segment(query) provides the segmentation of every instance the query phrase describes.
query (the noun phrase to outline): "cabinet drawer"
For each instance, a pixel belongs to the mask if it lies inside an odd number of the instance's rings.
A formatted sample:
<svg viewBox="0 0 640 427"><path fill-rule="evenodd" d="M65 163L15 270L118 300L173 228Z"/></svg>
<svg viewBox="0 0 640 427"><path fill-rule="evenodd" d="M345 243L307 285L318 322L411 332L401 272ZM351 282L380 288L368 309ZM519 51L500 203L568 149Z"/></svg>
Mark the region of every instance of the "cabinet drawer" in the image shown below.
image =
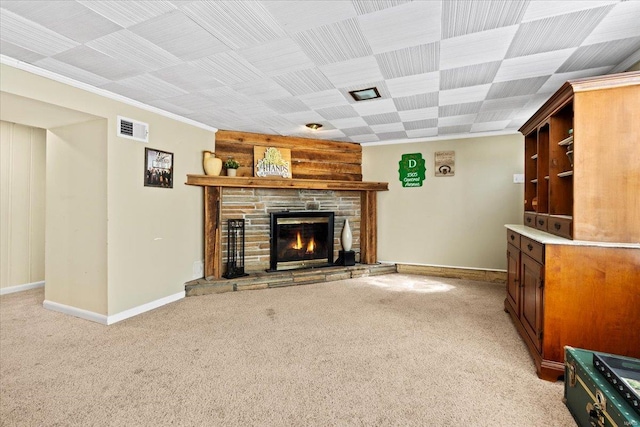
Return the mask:
<svg viewBox="0 0 640 427"><path fill-rule="evenodd" d="M543 244L528 238L524 236L521 236L521 242L520 247L521 251L529 256L541 264L544 264L544 246Z"/></svg>
<svg viewBox="0 0 640 427"><path fill-rule="evenodd" d="M548 229L548 219L549 219L548 215L542 214L537 214L535 220L535 228L536 228L543 231L547 231Z"/></svg>
<svg viewBox="0 0 640 427"><path fill-rule="evenodd" d="M524 215L524 220L523 222L525 226L534 227L535 229L535 217L536 217L535 213L531 212L525 212Z"/></svg>
<svg viewBox="0 0 640 427"><path fill-rule="evenodd" d="M567 218L550 216L548 222L548 232L552 233L556 235L570 239L572 239L572 218Z"/></svg>
<svg viewBox="0 0 640 427"><path fill-rule="evenodd" d="M507 230L507 242L513 245L517 248L521 247L520 246L520 234L517 233L511 230Z"/></svg>

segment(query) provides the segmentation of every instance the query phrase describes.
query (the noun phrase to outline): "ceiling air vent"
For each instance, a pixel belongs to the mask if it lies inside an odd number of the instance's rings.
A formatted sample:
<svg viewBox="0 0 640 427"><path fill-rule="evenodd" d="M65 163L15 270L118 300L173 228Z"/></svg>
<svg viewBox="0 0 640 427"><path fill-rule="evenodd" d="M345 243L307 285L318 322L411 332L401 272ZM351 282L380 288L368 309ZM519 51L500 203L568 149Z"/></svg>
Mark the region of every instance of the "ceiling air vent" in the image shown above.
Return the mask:
<svg viewBox="0 0 640 427"><path fill-rule="evenodd" d="M148 124L127 118L118 116L118 136L126 138L132 139L143 142L148 142L149 126Z"/></svg>

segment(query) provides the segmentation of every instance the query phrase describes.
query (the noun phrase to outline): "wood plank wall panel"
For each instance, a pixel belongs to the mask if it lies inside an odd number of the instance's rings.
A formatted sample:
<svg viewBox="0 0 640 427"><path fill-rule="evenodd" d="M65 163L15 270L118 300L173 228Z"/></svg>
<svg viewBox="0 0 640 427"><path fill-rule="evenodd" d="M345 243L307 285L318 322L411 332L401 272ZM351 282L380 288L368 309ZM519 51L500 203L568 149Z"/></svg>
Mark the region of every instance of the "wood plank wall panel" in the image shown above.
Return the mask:
<svg viewBox="0 0 640 427"><path fill-rule="evenodd" d="M362 181L362 149L359 144L294 137L260 134L244 132L219 130L216 135L216 156L225 160L229 157L234 157L244 167L253 167L253 146L263 146L291 149L292 171L293 178L304 179Z"/></svg>

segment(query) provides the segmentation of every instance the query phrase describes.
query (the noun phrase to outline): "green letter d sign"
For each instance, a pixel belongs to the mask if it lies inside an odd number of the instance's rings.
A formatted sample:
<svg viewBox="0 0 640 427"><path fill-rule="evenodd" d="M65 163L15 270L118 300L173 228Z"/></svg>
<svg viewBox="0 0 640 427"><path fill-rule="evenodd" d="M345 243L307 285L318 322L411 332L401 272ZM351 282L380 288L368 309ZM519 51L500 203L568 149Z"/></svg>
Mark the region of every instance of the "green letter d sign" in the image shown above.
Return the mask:
<svg viewBox="0 0 640 427"><path fill-rule="evenodd" d="M399 164L399 178L403 187L421 187L424 179L426 170L425 165L425 161L422 157L421 153L414 153L410 154L403 154Z"/></svg>

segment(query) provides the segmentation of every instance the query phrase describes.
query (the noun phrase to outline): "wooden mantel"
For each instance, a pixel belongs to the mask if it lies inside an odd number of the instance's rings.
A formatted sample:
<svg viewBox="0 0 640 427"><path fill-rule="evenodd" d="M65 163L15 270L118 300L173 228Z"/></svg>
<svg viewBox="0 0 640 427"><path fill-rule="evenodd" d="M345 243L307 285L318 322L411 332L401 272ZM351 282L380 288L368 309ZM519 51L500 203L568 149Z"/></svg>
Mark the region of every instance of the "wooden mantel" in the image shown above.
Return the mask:
<svg viewBox="0 0 640 427"><path fill-rule="evenodd" d="M388 191L388 183L380 182L348 181L304 179L290 179L193 175L187 175L187 185L202 186L204 190L204 273L206 278L218 279L222 277L221 224L221 202L222 188L254 188L353 191L361 191L361 217L360 258L362 264L375 264L377 260L377 191Z"/></svg>

